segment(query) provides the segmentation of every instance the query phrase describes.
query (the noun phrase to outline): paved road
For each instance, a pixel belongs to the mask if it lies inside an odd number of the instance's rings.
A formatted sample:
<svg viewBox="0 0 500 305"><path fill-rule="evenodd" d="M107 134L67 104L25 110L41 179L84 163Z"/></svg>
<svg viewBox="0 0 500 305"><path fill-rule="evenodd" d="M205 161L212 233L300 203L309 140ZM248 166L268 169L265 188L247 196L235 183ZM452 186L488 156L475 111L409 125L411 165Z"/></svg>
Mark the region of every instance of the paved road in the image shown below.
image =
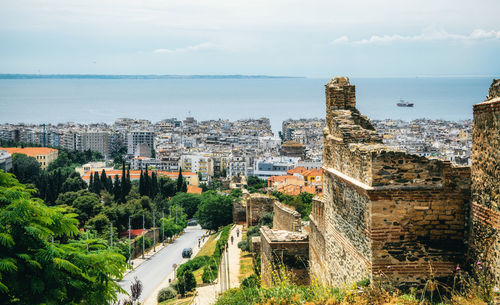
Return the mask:
<svg viewBox="0 0 500 305"><path fill-rule="evenodd" d="M154 290L160 283L165 276L172 272L172 264L178 264L182 259L181 250L188 247L195 249L198 245L198 240L206 230L202 230L200 226L194 227L187 227L184 234L175 240L175 241L164 248L146 262L143 263L134 270L128 273L118 284L130 294L130 284L136 276L143 284L143 290L139 301L144 301ZM125 296L119 296L119 300L122 300L126 298Z"/></svg>

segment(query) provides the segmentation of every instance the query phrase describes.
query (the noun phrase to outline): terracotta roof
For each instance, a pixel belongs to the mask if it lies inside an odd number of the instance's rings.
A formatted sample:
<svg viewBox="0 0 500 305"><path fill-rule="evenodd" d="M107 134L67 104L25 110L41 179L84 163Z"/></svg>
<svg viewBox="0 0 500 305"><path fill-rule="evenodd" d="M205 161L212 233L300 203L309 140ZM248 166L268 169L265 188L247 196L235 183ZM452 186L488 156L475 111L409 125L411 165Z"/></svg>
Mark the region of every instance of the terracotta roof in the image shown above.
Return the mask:
<svg viewBox="0 0 500 305"><path fill-rule="evenodd" d="M18 153L20 154L24 154L28 156L35 157L38 155L46 155L52 153L50 152L55 152L59 151L56 149L45 147L24 147L26 148L14 147L4 148L0 147L0 150L5 150L10 154Z"/></svg>
<svg viewBox="0 0 500 305"><path fill-rule="evenodd" d="M192 185L188 185L187 188L187 193L197 194L201 194L202 192L202 188L197 186Z"/></svg>
<svg viewBox="0 0 500 305"><path fill-rule="evenodd" d="M311 169L304 173L303 174L304 177L313 176L322 176L322 169Z"/></svg>
<svg viewBox="0 0 500 305"><path fill-rule="evenodd" d="M293 168L287 171L287 174L292 175L296 173L300 174L304 174L302 173L309 171L306 168L302 167L297 167Z"/></svg>

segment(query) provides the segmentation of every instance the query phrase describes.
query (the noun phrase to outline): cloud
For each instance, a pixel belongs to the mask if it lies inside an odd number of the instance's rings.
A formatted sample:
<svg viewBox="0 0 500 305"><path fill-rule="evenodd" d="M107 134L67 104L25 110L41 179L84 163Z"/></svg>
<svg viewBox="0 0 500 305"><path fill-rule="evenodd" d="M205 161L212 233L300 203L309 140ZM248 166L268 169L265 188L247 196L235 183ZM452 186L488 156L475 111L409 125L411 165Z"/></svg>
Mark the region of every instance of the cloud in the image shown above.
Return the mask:
<svg viewBox="0 0 500 305"><path fill-rule="evenodd" d="M448 33L447 31L439 30L427 31L421 34L406 36L397 34L380 36L378 35L372 35L369 39L353 40L351 41L346 35L342 36L332 41L331 44L348 44L357 45L380 44L386 44L394 42L405 42L428 41L476 41L485 40L500 39L500 31L492 30L488 31L481 29L475 29L468 35Z"/></svg>
<svg viewBox="0 0 500 305"><path fill-rule="evenodd" d="M203 50L209 50L222 49L222 47L221 46L211 42L205 42L196 45L179 48L169 49L156 49L152 52L155 53L170 53L168 54L177 53L182 53L198 51Z"/></svg>

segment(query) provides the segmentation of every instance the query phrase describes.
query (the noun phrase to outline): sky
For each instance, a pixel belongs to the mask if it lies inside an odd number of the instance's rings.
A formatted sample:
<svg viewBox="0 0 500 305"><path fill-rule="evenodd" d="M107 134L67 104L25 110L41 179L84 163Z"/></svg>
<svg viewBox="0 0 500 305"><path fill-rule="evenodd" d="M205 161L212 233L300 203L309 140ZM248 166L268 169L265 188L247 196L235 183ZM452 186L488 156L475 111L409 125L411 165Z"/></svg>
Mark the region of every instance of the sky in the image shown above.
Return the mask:
<svg viewBox="0 0 500 305"><path fill-rule="evenodd" d="M327 77L334 75L348 75L358 77L469 76L498 76L500 72L500 33L500 0L420 0L416 1L400 0L330 0L326 1L312 0L118 0L0 0L0 73L79 74L231 74Z"/></svg>

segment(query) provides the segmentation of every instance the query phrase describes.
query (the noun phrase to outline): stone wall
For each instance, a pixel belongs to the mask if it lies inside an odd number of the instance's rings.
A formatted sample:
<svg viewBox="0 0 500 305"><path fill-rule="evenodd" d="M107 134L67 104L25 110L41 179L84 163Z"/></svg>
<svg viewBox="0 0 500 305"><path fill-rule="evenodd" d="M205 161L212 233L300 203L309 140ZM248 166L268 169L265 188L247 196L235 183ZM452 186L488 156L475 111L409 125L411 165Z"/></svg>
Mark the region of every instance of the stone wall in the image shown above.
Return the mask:
<svg viewBox="0 0 500 305"><path fill-rule="evenodd" d="M233 202L233 223L245 223L246 221L246 204L245 200L238 199Z"/></svg>
<svg viewBox="0 0 500 305"><path fill-rule="evenodd" d="M260 219L265 213L273 211L273 204L275 200L274 198L266 195L255 193L257 194L251 194L246 200L246 223L247 227L257 225Z"/></svg>
<svg viewBox="0 0 500 305"><path fill-rule="evenodd" d="M309 249L308 235L302 233L271 229L264 225L261 229L261 265L262 283L265 287L276 283L281 276L287 276L294 283L298 285L307 285L310 283L308 270L309 266L309 259L308 255Z"/></svg>
<svg viewBox="0 0 500 305"><path fill-rule="evenodd" d="M485 268L494 281L496 286L500 288L500 161L500 80L493 81L489 91L488 101L474 105L474 117L472 159L472 196L470 246L469 256L471 264L478 261L483 262Z"/></svg>
<svg viewBox="0 0 500 305"><path fill-rule="evenodd" d="M355 107L355 91L347 78L336 78L327 84L327 125L324 131L324 196L314 201L310 229L310 257L311 275L324 282L338 286L373 277L376 272L382 271L401 284L420 284L426 281L431 273L438 277L451 276L455 266L463 263L464 246L463 241L467 236L466 217L470 203L470 168L453 167L450 162L422 157L392 150L384 146L380 138L368 119L360 114Z"/></svg>
<svg viewBox="0 0 500 305"><path fill-rule="evenodd" d="M273 229L280 230L284 230L297 232L301 232L301 216L298 212L282 203L275 201L273 211Z"/></svg>

